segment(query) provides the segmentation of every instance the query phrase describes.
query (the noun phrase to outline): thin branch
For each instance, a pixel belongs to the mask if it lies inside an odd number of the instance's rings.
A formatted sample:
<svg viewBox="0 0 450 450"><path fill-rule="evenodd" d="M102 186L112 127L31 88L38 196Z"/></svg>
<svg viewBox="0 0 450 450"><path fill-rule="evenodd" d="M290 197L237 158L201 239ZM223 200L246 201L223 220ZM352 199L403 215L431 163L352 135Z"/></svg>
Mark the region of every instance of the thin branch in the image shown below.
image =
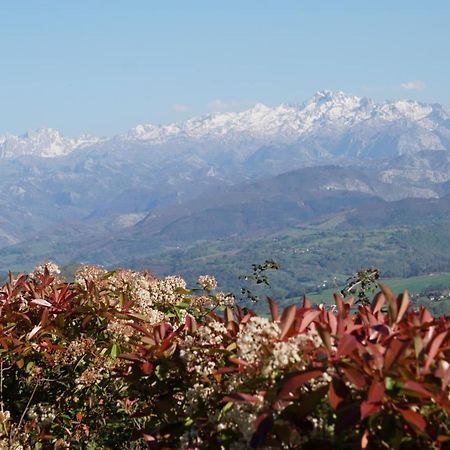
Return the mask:
<svg viewBox="0 0 450 450"><path fill-rule="evenodd" d="M25 407L20 419L17 427L15 431L17 432L19 431L26 414L29 408L37 389L38 385L39 385L39 381L37 381L33 390L27 403L26 407Z"/></svg>

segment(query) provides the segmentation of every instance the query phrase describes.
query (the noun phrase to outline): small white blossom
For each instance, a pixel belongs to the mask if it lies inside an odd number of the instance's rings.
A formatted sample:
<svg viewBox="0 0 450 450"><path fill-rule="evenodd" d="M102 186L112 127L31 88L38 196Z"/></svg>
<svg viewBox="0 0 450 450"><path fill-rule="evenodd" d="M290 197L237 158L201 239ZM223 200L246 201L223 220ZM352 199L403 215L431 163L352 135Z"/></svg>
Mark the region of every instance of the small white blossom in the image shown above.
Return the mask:
<svg viewBox="0 0 450 450"><path fill-rule="evenodd" d="M215 289L217 286L217 282L214 276L208 275L203 275L198 277L197 284L202 288L206 290L208 290Z"/></svg>
<svg viewBox="0 0 450 450"><path fill-rule="evenodd" d="M36 278L38 275L42 275L45 273L45 269L47 269L50 275L55 276L59 275L61 272L59 266L52 262L48 261L40 264L36 265L33 271L28 275L32 278Z"/></svg>

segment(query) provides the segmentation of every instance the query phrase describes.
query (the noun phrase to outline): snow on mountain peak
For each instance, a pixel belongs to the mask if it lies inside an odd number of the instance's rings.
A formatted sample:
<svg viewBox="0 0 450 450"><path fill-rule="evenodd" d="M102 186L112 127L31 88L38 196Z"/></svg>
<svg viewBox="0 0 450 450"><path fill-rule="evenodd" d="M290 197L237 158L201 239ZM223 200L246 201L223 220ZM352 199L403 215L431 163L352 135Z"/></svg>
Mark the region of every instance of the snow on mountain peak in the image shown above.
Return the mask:
<svg viewBox="0 0 450 450"><path fill-rule="evenodd" d="M88 135L84 135L79 138L75 139L65 137L57 130L50 128L44 128L26 132L28 133L19 136L7 134L0 136L0 157L5 158L10 158L20 156L56 157L65 155L78 148L99 142L99 138L93 137Z"/></svg>
<svg viewBox="0 0 450 450"><path fill-rule="evenodd" d="M371 119L384 121L407 120L418 121L430 128L430 121L427 117L433 112L433 106L421 104L413 101L401 100L392 102L376 103L369 99L347 94L341 91L322 90L313 95L310 99L300 105L291 105L283 104L273 107L258 102L251 108L241 112L219 112L192 118L184 122L160 126L150 125L139 125L120 138L145 141L151 144L160 144L175 139L233 140L252 139L270 141L276 138L279 142L296 140L304 134L325 126L347 126Z"/></svg>
<svg viewBox="0 0 450 450"><path fill-rule="evenodd" d="M192 118L182 122L163 125L144 124L138 125L124 134L115 136L113 140L125 145L135 142L140 142L150 145L158 145L170 142L209 141L229 142L234 144L249 143L294 142L307 134L326 128L341 128L356 125L365 121L371 121L376 127L381 123L400 121L411 121L429 130L434 129L450 117L449 111L440 105L430 105L408 100L389 101L382 103L376 103L369 99L347 94L341 91L322 90L317 92L308 100L301 104L283 104L273 107L258 103L246 110L239 112L217 112ZM56 130L48 128L31 131L21 136L6 134L0 137L0 157L6 158L29 155L44 157L53 157L64 156L77 149L93 145L105 141L88 135L74 139L65 137Z"/></svg>

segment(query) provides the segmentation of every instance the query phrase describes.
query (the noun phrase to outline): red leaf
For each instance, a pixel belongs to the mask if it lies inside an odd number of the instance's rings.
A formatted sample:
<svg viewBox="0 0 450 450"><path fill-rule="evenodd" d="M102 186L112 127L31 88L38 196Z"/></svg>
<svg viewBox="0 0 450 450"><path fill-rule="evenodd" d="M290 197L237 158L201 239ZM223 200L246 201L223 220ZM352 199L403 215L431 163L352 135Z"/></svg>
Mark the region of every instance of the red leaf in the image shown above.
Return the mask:
<svg viewBox="0 0 450 450"><path fill-rule="evenodd" d="M384 363L384 371L388 371L401 357L405 352L411 343L411 339L403 340L391 339L390 344L385 354Z"/></svg>
<svg viewBox="0 0 450 450"><path fill-rule="evenodd" d="M283 312L280 321L280 327L281 331L280 334L280 338L283 338L288 332L295 319L296 313L296 309L297 309L295 305L291 305L287 307L286 307Z"/></svg>
<svg viewBox="0 0 450 450"><path fill-rule="evenodd" d="M246 393L237 392L224 397L222 401L226 403L230 402L237 403L256 403L261 402L259 398Z"/></svg>
<svg viewBox="0 0 450 450"><path fill-rule="evenodd" d="M226 306L224 311L224 315L225 323L228 323L233 321L233 312L231 308L227 306Z"/></svg>
<svg viewBox="0 0 450 450"><path fill-rule="evenodd" d="M334 376L330 384L328 393L329 395L329 400L332 407L336 410L339 404L350 396L350 389L346 385L344 380L336 376Z"/></svg>
<svg viewBox="0 0 450 450"><path fill-rule="evenodd" d="M320 314L320 311L316 310L308 310L304 315L301 321L300 327L299 330L300 333L304 331Z"/></svg>
<svg viewBox="0 0 450 450"><path fill-rule="evenodd" d="M229 360L232 363L239 365L248 366L252 364L248 362L239 358L230 357Z"/></svg>
<svg viewBox="0 0 450 450"><path fill-rule="evenodd" d="M347 335L343 335L339 340L339 343L337 348L337 352L336 356L339 358L340 357L346 356L350 354L357 349L358 345L358 342L356 338L352 335L345 334Z"/></svg>
<svg viewBox="0 0 450 450"><path fill-rule="evenodd" d="M424 372L428 370L435 357L439 351L441 345L443 341L447 335L447 331L446 331L437 335L430 344L428 353L424 368Z"/></svg>
<svg viewBox="0 0 450 450"><path fill-rule="evenodd" d="M403 384L403 389L410 390L415 392L421 395L429 398L432 397L432 393L425 388L422 384L411 380L410 380Z"/></svg>
<svg viewBox="0 0 450 450"><path fill-rule="evenodd" d="M161 338L162 339L166 339L173 329L171 325L166 323L161 323L159 326L159 331Z"/></svg>
<svg viewBox="0 0 450 450"><path fill-rule="evenodd" d="M369 433L367 429L366 429L363 434L362 436L361 443L361 447L362 449L366 449L369 443Z"/></svg>
<svg viewBox="0 0 450 450"><path fill-rule="evenodd" d="M229 332L230 330L235 336L239 331L239 326L235 321L231 321L226 324L226 328Z"/></svg>
<svg viewBox="0 0 450 450"><path fill-rule="evenodd" d="M426 422L422 415L414 411L410 410L404 410L400 409L400 412L403 417L407 422L420 430L420 431L424 432L426 428Z"/></svg>
<svg viewBox="0 0 450 450"><path fill-rule="evenodd" d="M141 361L141 357L140 357L134 353L123 353L117 356L119 358L131 361Z"/></svg>
<svg viewBox="0 0 450 450"><path fill-rule="evenodd" d="M332 312L328 312L328 323L330 327L331 333L331 334L336 335L337 329L337 321L336 317Z"/></svg>
<svg viewBox="0 0 450 450"><path fill-rule="evenodd" d="M373 380L368 392L368 402L373 403L380 403L383 401L385 390L385 388L384 384L379 381Z"/></svg>
<svg viewBox="0 0 450 450"><path fill-rule="evenodd" d="M49 308L48 310L47 308L42 311L41 320L41 324L43 327L47 323L49 315Z"/></svg>
<svg viewBox="0 0 450 450"><path fill-rule="evenodd" d="M382 308L386 301L386 298L382 292L380 292L376 294L372 302L371 306L371 310L373 314L375 314L382 309Z"/></svg>
<svg viewBox="0 0 450 450"><path fill-rule="evenodd" d="M317 330L326 348L331 352L332 348L331 339L331 337L330 333L327 328L319 323L318 325L317 323Z"/></svg>
<svg viewBox="0 0 450 450"><path fill-rule="evenodd" d="M147 361L142 364L142 370L146 375L150 375L153 371L153 365L149 362Z"/></svg>
<svg viewBox="0 0 450 450"><path fill-rule="evenodd" d="M273 321L278 321L279 318L278 307L276 303L271 297L267 297L268 303L269 303L269 307Z"/></svg>
<svg viewBox="0 0 450 450"><path fill-rule="evenodd" d="M169 348L172 344L172 342L176 336L176 335L177 334L173 333L169 335L161 342L160 348L159 346L158 351L162 353L163 352Z"/></svg>
<svg viewBox="0 0 450 450"><path fill-rule="evenodd" d="M46 300L44 299L35 299L31 301L32 304L47 307L52 307L53 305Z"/></svg>
<svg viewBox="0 0 450 450"><path fill-rule="evenodd" d="M409 294L407 290L405 290L398 298L397 302L397 306L398 310L397 315L395 322L398 323L400 322L402 318L408 307L410 301L409 298Z"/></svg>
<svg viewBox="0 0 450 450"><path fill-rule="evenodd" d="M351 297L350 297L346 299L346 303L349 307L353 306L355 299L352 295Z"/></svg>
<svg viewBox="0 0 450 450"><path fill-rule="evenodd" d="M303 308L308 309L312 308L311 307L311 303L307 296L305 295L304 294L303 301Z"/></svg>
<svg viewBox="0 0 450 450"><path fill-rule="evenodd" d="M356 388L361 389L366 385L366 381L364 376L356 369L349 367L344 367L343 370L345 374L348 379Z"/></svg>
<svg viewBox="0 0 450 450"><path fill-rule="evenodd" d="M219 374L231 373L235 372L239 372L240 369L237 367L224 367L216 370L216 373Z"/></svg>
<svg viewBox="0 0 450 450"><path fill-rule="evenodd" d="M422 307L420 313L420 317L422 324L433 322L433 317L429 311L426 308Z"/></svg>
<svg viewBox="0 0 450 450"><path fill-rule="evenodd" d="M76 418L79 423L81 423L83 416L84 415L80 412L77 412L76 414Z"/></svg>
<svg viewBox="0 0 450 450"><path fill-rule="evenodd" d="M133 328L135 329L145 336L149 337L153 337L153 333L152 333L144 327L139 324L132 322L131 321L128 325Z"/></svg>
<svg viewBox="0 0 450 450"><path fill-rule="evenodd" d="M365 401L361 403L360 412L361 416L361 420L362 420L375 414L380 410L381 405L366 401Z"/></svg>
<svg viewBox="0 0 450 450"><path fill-rule="evenodd" d="M143 436L144 441L149 442L157 440L151 435L144 433L142 433L142 438Z"/></svg>
<svg viewBox="0 0 450 450"><path fill-rule="evenodd" d="M336 410L338 406L342 401L343 399L340 397L339 397L334 388L333 383L330 383L329 388L328 395L330 404L333 409Z"/></svg>
<svg viewBox="0 0 450 450"><path fill-rule="evenodd" d="M189 314L187 314L185 318L185 325L187 329L191 332L195 332L197 329L198 328L197 323L194 317Z"/></svg>
<svg viewBox="0 0 450 450"><path fill-rule="evenodd" d="M278 394L277 400L285 399L286 398L290 398L293 392L310 380L317 377L321 376L323 372L319 370L309 370L297 374L290 377L285 383Z"/></svg>
<svg viewBox="0 0 450 450"><path fill-rule="evenodd" d="M344 301L342 297L336 293L333 294L335 302L337 308L338 314L342 315L345 311L345 306Z"/></svg>
<svg viewBox="0 0 450 450"><path fill-rule="evenodd" d="M388 303L390 320L390 324L394 322L397 316L398 310L396 299L391 289L387 286L379 282L379 286L383 293Z"/></svg>

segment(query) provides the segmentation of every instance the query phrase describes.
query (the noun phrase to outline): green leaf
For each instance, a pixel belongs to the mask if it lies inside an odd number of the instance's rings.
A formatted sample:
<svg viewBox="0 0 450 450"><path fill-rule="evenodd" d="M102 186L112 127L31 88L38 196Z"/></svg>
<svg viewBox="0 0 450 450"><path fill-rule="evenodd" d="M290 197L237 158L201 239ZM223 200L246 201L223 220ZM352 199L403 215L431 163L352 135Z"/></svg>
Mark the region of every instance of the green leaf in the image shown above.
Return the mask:
<svg viewBox="0 0 450 450"><path fill-rule="evenodd" d="M230 401L231 402L227 402L224 407L220 410L219 417L220 420L226 413L227 412L233 408L234 403Z"/></svg>
<svg viewBox="0 0 450 450"><path fill-rule="evenodd" d="M110 351L111 356L115 358L116 357L121 353L120 350L119 346L115 343L114 343L111 348L111 353Z"/></svg>
<svg viewBox="0 0 450 450"><path fill-rule="evenodd" d="M385 386L386 390L390 391L394 389L395 385L395 381L390 377L386 377L385 380Z"/></svg>

